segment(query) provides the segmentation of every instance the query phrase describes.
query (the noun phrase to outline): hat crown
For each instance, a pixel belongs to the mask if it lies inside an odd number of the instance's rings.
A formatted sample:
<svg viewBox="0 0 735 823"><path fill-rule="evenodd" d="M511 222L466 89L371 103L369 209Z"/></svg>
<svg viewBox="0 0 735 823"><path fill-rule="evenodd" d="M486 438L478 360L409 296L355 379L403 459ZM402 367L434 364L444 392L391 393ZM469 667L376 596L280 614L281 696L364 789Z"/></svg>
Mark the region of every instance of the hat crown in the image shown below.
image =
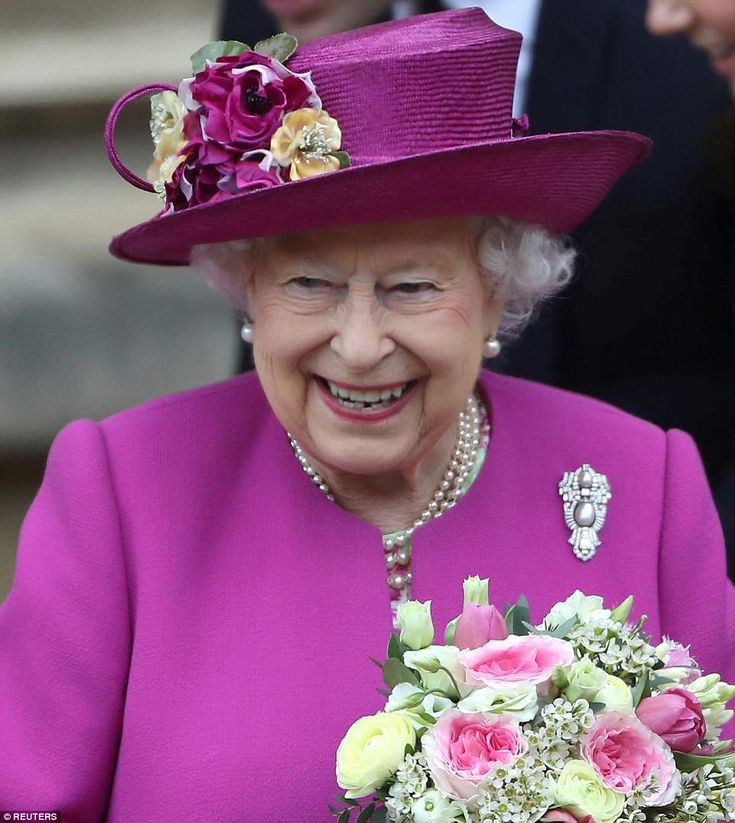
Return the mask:
<svg viewBox="0 0 735 823"><path fill-rule="evenodd" d="M295 72L310 71L326 111L340 123L343 144L356 166L511 137L512 127L512 103L521 36L492 22L481 9L472 8L408 18L332 36L299 48L288 65Z"/></svg>

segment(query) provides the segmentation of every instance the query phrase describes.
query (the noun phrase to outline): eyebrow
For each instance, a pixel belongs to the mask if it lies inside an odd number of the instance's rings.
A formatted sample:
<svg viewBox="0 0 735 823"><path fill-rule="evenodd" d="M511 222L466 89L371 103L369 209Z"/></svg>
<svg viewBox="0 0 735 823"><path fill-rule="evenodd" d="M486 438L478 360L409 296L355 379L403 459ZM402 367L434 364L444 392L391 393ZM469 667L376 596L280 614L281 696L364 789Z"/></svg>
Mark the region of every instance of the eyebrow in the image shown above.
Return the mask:
<svg viewBox="0 0 735 823"><path fill-rule="evenodd" d="M388 274L401 271L414 270L424 270L428 267L434 270L438 270L443 271L451 268L456 261L453 259L452 255L441 252L436 252L438 253L410 255L389 261L385 266L380 268L380 274Z"/></svg>

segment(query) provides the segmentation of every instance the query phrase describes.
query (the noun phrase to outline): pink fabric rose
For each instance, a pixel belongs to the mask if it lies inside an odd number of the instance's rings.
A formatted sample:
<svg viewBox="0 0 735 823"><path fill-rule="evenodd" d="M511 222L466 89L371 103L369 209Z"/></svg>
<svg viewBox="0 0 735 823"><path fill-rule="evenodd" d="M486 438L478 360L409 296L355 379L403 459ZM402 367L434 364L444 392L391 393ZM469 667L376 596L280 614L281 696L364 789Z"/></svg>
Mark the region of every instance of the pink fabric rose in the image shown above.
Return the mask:
<svg viewBox="0 0 735 823"><path fill-rule="evenodd" d="M463 668L465 683L469 685L494 686L511 683L528 682L543 690L550 682L553 671L558 666L567 667L573 662L574 654L572 645L566 641L545 635L529 635L527 636L510 636L502 640L490 640L478 649L461 651L459 655L459 662Z"/></svg>
<svg viewBox="0 0 735 823"><path fill-rule="evenodd" d="M649 729L658 735L675 751L690 752L704 739L706 732L706 722L699 702L695 695L683 688L676 687L642 700L636 710L636 715Z"/></svg>
<svg viewBox="0 0 735 823"><path fill-rule="evenodd" d="M278 167L270 162L268 152L257 152L235 155L223 149L195 143L184 164L178 167L167 187L167 199L176 210L193 205L224 200L235 194L272 187L281 183Z"/></svg>
<svg viewBox="0 0 735 823"><path fill-rule="evenodd" d="M583 812L579 815L575 816L575 814L566 809L555 808L547 811L540 820L540 823L596 823L595 819L591 816L587 815Z"/></svg>
<svg viewBox="0 0 735 823"><path fill-rule="evenodd" d="M484 605L480 606L474 603L469 603L457 620L453 642L459 649L475 649L491 640L503 640L508 637L508 630L503 616L494 605Z"/></svg>
<svg viewBox="0 0 735 823"><path fill-rule="evenodd" d="M321 108L321 102L308 74L295 74L276 61L255 52L249 51L235 56L222 56L194 76L182 82L179 93L189 110L197 114L205 140L240 152L257 148L267 148L272 135L280 125L285 113L307 106Z"/></svg>
<svg viewBox="0 0 735 823"><path fill-rule="evenodd" d="M590 763L602 781L609 789L628 794L632 789L646 783L651 775L657 778L658 787L647 801L647 805L660 806L673 802L680 785L680 776L676 768L672 752L662 739L634 716L624 716L614 712L597 715L593 726L582 741L581 752L584 759Z"/></svg>
<svg viewBox="0 0 735 823"><path fill-rule="evenodd" d="M449 796L458 800L470 800L478 795L489 774L500 765L510 765L516 757L527 752L528 744L517 721L507 716L486 716L480 713L463 713L455 709L448 709L422 737L422 746L435 786Z"/></svg>

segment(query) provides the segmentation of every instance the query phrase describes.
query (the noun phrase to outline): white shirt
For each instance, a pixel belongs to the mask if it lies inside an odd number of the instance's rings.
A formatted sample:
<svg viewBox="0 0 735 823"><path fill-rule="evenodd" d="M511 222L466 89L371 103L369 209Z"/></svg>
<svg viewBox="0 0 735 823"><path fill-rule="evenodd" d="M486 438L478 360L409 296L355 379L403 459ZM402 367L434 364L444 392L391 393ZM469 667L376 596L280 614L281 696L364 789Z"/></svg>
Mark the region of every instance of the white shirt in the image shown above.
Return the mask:
<svg viewBox="0 0 735 823"><path fill-rule="evenodd" d="M533 54L541 0L442 0L445 6L452 9L472 7L481 7L489 17L500 26L520 32L524 36L518 64L513 112L516 117L524 113L528 83L532 66ZM415 12L415 6L413 0L395 0L394 5L394 17L405 17Z"/></svg>

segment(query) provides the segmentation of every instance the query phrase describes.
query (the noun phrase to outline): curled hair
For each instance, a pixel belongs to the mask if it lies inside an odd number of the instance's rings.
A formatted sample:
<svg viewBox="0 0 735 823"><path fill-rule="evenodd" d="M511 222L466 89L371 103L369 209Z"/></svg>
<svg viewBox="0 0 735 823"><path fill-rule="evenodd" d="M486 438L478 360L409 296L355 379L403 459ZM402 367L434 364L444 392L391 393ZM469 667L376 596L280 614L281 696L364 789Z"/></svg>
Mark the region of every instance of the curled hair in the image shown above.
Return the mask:
<svg viewBox="0 0 735 823"><path fill-rule="evenodd" d="M490 293L499 295L506 301L498 333L505 338L514 338L534 315L542 303L563 288L571 279L575 253L566 239L552 236L544 227L503 217L475 217L475 252L479 270ZM222 294L238 311L248 314L247 284L253 273L257 249L264 239L248 239L193 247L190 263L214 290Z"/></svg>

